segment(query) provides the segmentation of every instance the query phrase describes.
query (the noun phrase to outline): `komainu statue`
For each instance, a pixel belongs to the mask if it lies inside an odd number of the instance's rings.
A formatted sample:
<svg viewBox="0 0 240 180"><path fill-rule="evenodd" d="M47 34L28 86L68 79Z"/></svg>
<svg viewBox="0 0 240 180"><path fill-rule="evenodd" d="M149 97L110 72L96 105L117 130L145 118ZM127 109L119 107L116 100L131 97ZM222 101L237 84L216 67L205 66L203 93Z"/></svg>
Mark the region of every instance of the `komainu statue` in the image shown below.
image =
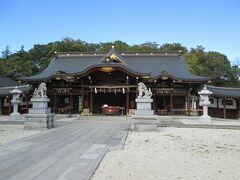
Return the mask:
<svg viewBox="0 0 240 180"><path fill-rule="evenodd" d="M47 97L46 92L47 90L46 83L42 83L37 87L39 88L35 88L33 95L33 97Z"/></svg>
<svg viewBox="0 0 240 180"><path fill-rule="evenodd" d="M150 87L148 90L144 83L140 82L138 85L138 89L139 93L138 98L151 98L152 94Z"/></svg>

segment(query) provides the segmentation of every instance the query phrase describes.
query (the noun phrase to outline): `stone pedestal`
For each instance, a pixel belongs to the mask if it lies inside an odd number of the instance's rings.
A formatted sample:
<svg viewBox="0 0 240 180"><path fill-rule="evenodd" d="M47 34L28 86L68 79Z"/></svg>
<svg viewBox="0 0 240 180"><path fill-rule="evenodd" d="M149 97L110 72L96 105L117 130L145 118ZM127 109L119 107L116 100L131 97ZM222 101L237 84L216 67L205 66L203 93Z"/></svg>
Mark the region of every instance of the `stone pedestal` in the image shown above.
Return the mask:
<svg viewBox="0 0 240 180"><path fill-rule="evenodd" d="M156 120L157 115L154 115L154 111L151 109L151 105L153 101L153 99L149 98L136 98L136 100L135 100L137 104L137 110L135 111L135 115L132 115L132 119L143 119Z"/></svg>
<svg viewBox="0 0 240 180"><path fill-rule="evenodd" d="M157 131L157 120L156 122L157 117L158 116L154 115L154 111L151 108L153 100L154 99L141 97L142 98L136 98L137 108L136 112L135 110L135 115L133 115L130 117L134 120L131 126L131 129L134 131Z"/></svg>
<svg viewBox="0 0 240 180"><path fill-rule="evenodd" d="M54 123L53 118L54 114L52 113L50 108L48 108L48 104L49 100L47 97L33 97L31 100L32 104L32 108L29 109L29 113L25 115L25 120L24 129L32 129L30 130L37 129L43 129L52 128L54 127Z"/></svg>

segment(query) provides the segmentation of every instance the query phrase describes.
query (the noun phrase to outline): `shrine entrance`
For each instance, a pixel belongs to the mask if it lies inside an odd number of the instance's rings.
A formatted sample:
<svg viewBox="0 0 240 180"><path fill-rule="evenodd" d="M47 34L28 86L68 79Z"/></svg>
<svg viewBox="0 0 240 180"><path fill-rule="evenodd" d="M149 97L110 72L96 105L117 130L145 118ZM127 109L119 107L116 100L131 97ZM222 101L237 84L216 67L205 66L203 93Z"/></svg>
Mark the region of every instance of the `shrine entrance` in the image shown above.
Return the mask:
<svg viewBox="0 0 240 180"><path fill-rule="evenodd" d="M137 79L134 75L135 74L131 74L124 69L116 67L103 67L101 68L94 69L88 74L86 81L89 81L89 85L84 86L86 91L88 89L91 91L88 93L89 105L89 109L92 114L113 115L124 115L129 114L129 109L134 108L134 104L130 102L132 102L133 97L135 101L138 77Z"/></svg>
<svg viewBox="0 0 240 180"><path fill-rule="evenodd" d="M156 112L157 115L167 115L169 114L171 110L170 103L170 96L156 96L155 100Z"/></svg>
<svg viewBox="0 0 240 180"><path fill-rule="evenodd" d="M108 115L106 114L113 115L121 115L126 114L126 94L124 94L121 92L115 92L117 93L111 92L101 92L93 95L93 114L99 114Z"/></svg>

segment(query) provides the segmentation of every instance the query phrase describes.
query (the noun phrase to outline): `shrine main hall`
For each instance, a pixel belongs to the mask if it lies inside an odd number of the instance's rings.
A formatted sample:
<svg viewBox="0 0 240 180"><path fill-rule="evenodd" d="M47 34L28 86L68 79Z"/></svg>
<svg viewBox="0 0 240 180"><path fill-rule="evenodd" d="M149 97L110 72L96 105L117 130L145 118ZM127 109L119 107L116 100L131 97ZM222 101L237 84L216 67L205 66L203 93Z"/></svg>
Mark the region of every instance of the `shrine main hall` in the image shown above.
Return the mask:
<svg viewBox="0 0 240 180"><path fill-rule="evenodd" d="M160 115L184 114L189 115L192 109L198 109L198 97L197 93L200 87L208 82L210 78L195 75L189 72L186 62L178 53L174 52L152 53L125 53L119 52L113 47L107 54L95 53L57 53L45 70L36 75L28 77L22 77L20 80L36 87L42 82L47 83L47 94L50 99L50 106L54 113L83 113L91 115L93 114L128 115L134 114L136 108L135 99L138 95L137 86L138 82L142 82L149 88L151 88L153 95L153 108L155 114Z"/></svg>

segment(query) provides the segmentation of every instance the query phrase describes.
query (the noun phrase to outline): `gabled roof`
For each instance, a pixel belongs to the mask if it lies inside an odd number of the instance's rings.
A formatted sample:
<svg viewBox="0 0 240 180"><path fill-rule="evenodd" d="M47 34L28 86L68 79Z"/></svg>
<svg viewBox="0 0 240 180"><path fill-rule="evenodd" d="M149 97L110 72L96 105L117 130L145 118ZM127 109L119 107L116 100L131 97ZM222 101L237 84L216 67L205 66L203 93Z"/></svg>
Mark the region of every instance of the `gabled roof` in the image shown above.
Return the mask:
<svg viewBox="0 0 240 180"><path fill-rule="evenodd" d="M6 96L11 94L10 91L14 89L16 86L11 86L7 87L0 87L0 96ZM23 92L27 92L31 90L32 88L32 86L30 85L18 85L17 87Z"/></svg>
<svg viewBox="0 0 240 180"><path fill-rule="evenodd" d="M116 63L125 64L125 60L124 59L120 54L121 53L118 53L114 47L114 45L112 48L108 53L100 62L101 63L108 63L106 64L112 63Z"/></svg>
<svg viewBox="0 0 240 180"><path fill-rule="evenodd" d="M10 78L2 74L0 74L0 87L5 87L14 86L18 86L19 84L17 82Z"/></svg>
<svg viewBox="0 0 240 180"><path fill-rule="evenodd" d="M214 94L211 95L215 96L213 95L217 96L230 97L235 97L239 98L240 96L240 88L234 88L224 87L212 86L206 85L206 88Z"/></svg>
<svg viewBox="0 0 240 180"><path fill-rule="evenodd" d="M149 74L150 78L155 79L159 78L164 75L167 75L177 80L188 81L208 81L210 78L199 76L194 75L189 72L187 65L184 59L177 54L171 53L150 53L146 54L134 53L121 53L117 52L113 47L107 54L81 54L71 53L57 54L57 56L53 58L48 67L39 74L33 76L20 78L21 80L28 81L43 81L49 79L62 72L66 74L76 75L80 75L85 73L93 68L106 66L117 67L124 69L137 76ZM105 61L112 55L114 55L117 61Z"/></svg>
<svg viewBox="0 0 240 180"><path fill-rule="evenodd" d="M20 90L24 92L27 91L28 91L32 88L31 87L30 85L23 85L23 86L18 83L12 79L2 74L0 74L0 96L5 96L9 95L11 90L13 90L16 86L19 87Z"/></svg>

